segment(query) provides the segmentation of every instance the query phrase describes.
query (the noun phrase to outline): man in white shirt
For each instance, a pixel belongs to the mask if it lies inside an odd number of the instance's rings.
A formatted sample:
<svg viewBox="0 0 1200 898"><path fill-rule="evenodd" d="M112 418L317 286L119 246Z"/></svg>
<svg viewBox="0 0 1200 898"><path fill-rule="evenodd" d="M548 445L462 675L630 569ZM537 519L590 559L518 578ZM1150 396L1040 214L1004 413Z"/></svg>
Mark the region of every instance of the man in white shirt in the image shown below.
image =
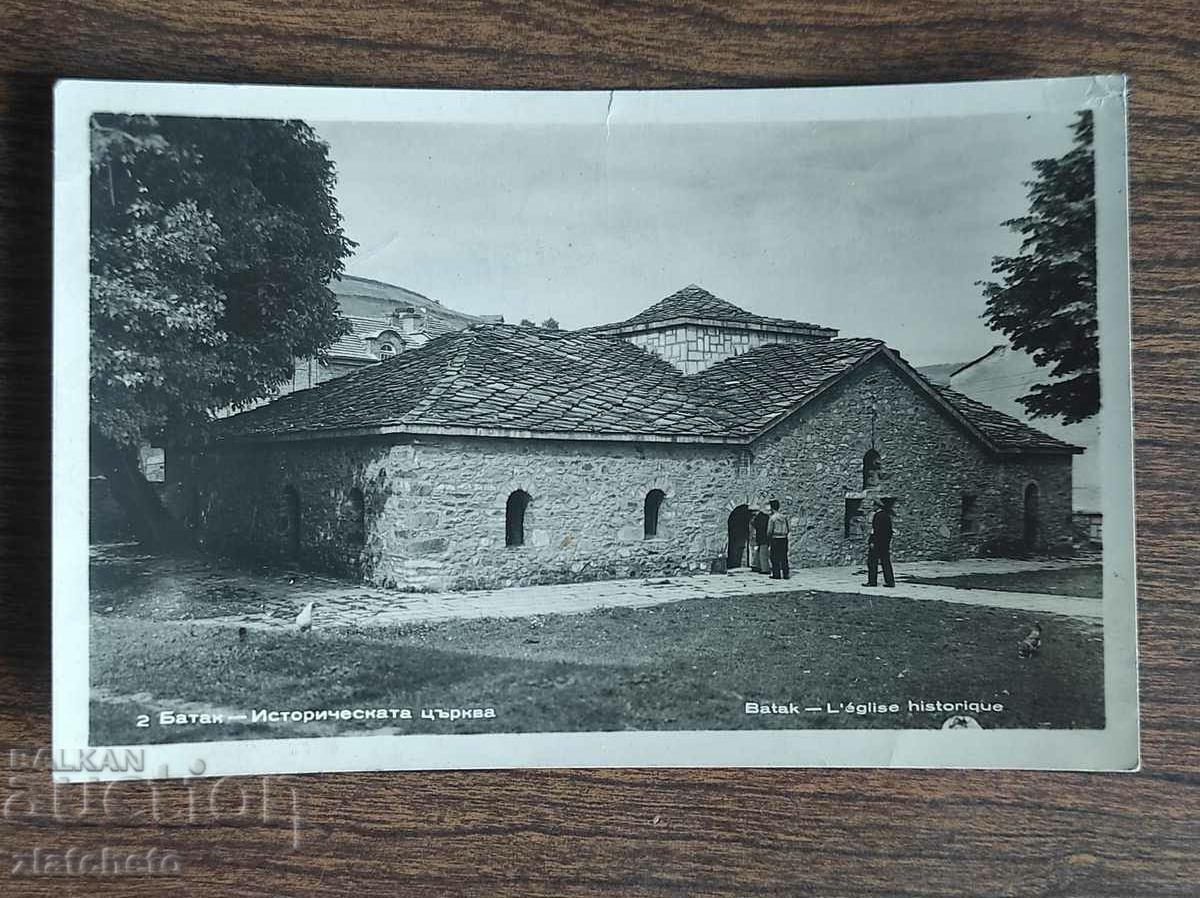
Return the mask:
<svg viewBox="0 0 1200 898"><path fill-rule="evenodd" d="M790 527L788 519L780 510L780 503L778 499L771 499L769 503L771 510L768 526L768 537L770 541L770 551L771 575L772 579L790 579L790 573L788 556Z"/></svg>

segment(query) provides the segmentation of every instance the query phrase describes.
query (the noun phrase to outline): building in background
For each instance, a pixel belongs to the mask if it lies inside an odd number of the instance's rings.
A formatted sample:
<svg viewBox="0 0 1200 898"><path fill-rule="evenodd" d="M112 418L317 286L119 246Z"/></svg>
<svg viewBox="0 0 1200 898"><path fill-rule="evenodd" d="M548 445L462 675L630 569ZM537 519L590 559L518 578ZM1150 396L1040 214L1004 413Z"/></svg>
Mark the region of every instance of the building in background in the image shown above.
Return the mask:
<svg viewBox="0 0 1200 898"><path fill-rule="evenodd" d="M422 345L434 337L482 323L503 323L503 315L473 316L444 306L436 300L399 286L366 278L344 275L330 283L329 288L337 298L342 316L350 323L351 329L331 346L324 358L296 358L293 377L281 385L273 396L240 409L230 408L219 410L214 416L223 419L246 409L259 407L278 397L309 388L380 362ZM164 447L147 444L139 448L139 467L148 482L165 485L167 460ZM92 529L94 539L115 539L127 535L129 530L117 509ZM105 508L114 508L103 475L93 474L92 492L103 500ZM178 498L169 494L164 497L171 507L179 504Z"/></svg>
<svg viewBox="0 0 1200 898"><path fill-rule="evenodd" d="M405 288L375 280L346 275L330 283L330 289L338 299L340 311L353 328L330 347L325 359L309 358L297 359L293 379L281 386L276 396L304 389L387 359L423 344L433 337L484 322L501 323L503 316L474 316L444 307L437 301Z"/></svg>

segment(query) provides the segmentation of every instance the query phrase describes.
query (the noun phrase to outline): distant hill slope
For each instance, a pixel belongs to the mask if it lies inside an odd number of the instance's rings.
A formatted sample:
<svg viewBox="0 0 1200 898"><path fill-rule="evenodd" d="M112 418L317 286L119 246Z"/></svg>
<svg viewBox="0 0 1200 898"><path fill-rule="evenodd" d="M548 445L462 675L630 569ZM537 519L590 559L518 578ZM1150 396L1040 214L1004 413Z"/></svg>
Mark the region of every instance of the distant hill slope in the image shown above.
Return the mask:
<svg viewBox="0 0 1200 898"><path fill-rule="evenodd" d="M375 280L348 275L344 275L330 283L330 289L337 296L343 316L386 320L397 307L409 306L426 311L425 324L423 330L431 337L479 323L486 319L445 307L438 301L402 287Z"/></svg>

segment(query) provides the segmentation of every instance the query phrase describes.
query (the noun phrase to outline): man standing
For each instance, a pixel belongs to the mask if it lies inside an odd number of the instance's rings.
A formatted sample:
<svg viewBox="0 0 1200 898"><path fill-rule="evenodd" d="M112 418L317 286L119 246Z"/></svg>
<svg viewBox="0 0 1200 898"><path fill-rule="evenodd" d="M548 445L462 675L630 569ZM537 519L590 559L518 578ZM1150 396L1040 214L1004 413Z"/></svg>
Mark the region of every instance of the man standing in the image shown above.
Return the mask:
<svg viewBox="0 0 1200 898"><path fill-rule="evenodd" d="M763 574L770 575L771 569L769 550L770 541L768 536L769 516L764 510L754 507L755 513L752 519L752 523L755 540L755 551L752 569Z"/></svg>
<svg viewBox="0 0 1200 898"><path fill-rule="evenodd" d="M877 510L872 519L871 531L868 541L867 563L868 571L868 580L863 586L878 586L878 569L882 565L885 587L895 587L894 573L890 555L890 545L894 531L891 513L891 503L886 501L877 502Z"/></svg>
<svg viewBox="0 0 1200 898"><path fill-rule="evenodd" d="M780 501L772 498L769 503L771 510L768 522L768 535L770 542L770 553L771 575L772 579L790 579L790 573L788 556L790 525L788 519L780 510Z"/></svg>

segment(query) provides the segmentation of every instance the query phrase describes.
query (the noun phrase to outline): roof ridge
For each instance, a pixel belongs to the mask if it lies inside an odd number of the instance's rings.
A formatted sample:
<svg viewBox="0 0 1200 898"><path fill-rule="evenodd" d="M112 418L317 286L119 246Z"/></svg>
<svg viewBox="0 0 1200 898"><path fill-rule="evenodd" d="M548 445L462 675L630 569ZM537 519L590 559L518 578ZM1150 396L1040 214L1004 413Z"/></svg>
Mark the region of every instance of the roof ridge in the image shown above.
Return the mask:
<svg viewBox="0 0 1200 898"><path fill-rule="evenodd" d="M815 332L825 335L837 334L836 329L801 321L762 315L748 310L693 283L677 290L630 317L621 321L593 326L587 330L615 331L644 328L649 329L675 320L714 321L733 327Z"/></svg>
<svg viewBox="0 0 1200 898"><path fill-rule="evenodd" d="M824 342L766 344L686 376L659 355L614 335L524 328L516 325L485 323L439 336L420 347L234 417L221 427L234 437L379 430L504 435L552 434L565 439L602 439L605 433L619 438L751 444L871 360L884 357L913 388L969 430L984 445L1001 452L1071 452L1072 446L947 386L932 384L880 339L852 336Z"/></svg>

